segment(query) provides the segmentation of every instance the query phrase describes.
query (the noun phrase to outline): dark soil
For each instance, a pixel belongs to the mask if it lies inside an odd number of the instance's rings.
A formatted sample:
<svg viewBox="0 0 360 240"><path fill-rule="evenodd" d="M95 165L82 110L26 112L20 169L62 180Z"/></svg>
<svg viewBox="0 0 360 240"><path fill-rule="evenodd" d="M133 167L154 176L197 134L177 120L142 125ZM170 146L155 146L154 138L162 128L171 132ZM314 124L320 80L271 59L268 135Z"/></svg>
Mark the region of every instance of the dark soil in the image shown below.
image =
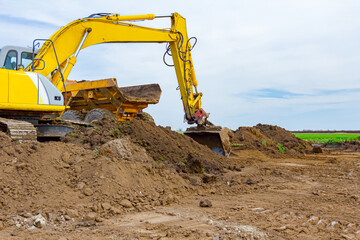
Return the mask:
<svg viewBox="0 0 360 240"><path fill-rule="evenodd" d="M233 141L233 145L237 146L241 149L249 149L258 150L268 155L273 157L296 156L302 155L311 151L312 147L309 143L296 137L289 131L277 126L261 124L259 124L253 127L239 127L235 132L235 136Z"/></svg>
<svg viewBox="0 0 360 240"><path fill-rule="evenodd" d="M224 157L215 153L209 148L196 142L189 137L160 126L156 126L154 123L145 121L137 119L120 123L109 121L98 122L95 127L80 127L75 131L66 136L63 141L77 144L89 149L100 149L103 144L111 140L119 138L128 137L136 144L144 148L149 156L155 161L175 169L179 172L190 173L213 172L219 172L224 167L226 160Z"/></svg>
<svg viewBox="0 0 360 240"><path fill-rule="evenodd" d="M180 176L172 169L166 169L158 163L147 163L131 162L99 155L94 151L69 143L54 142L48 143L30 142L20 143L16 141L11 141L0 145L0 215L3 216L16 214L33 216L40 214L47 217L50 222L63 222L61 216L66 216L73 212L71 218L86 219L87 214L91 213L98 218L106 217L130 211L148 210L153 206L168 204L177 200L169 192L175 191L180 194L185 193L185 187L187 192L191 191L190 183ZM4 224L9 227L13 222L10 217ZM124 200L132 202L130 206L123 206Z"/></svg>

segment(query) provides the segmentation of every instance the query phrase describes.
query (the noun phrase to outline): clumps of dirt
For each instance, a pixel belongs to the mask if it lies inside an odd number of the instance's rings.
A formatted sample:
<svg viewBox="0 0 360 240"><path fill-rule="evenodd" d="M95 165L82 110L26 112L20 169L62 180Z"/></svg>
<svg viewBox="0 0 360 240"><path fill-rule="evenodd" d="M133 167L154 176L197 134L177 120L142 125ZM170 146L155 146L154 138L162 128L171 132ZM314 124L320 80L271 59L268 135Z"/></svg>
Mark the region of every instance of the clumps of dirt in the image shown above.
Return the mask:
<svg viewBox="0 0 360 240"><path fill-rule="evenodd" d="M105 120L96 122L91 126L79 126L74 125L75 129L62 138L62 142L69 143L73 143L81 146L87 149L93 149L91 150L99 149L101 145L102 145L112 140L116 139L121 138L122 135L120 133L118 123L110 120Z"/></svg>
<svg viewBox="0 0 360 240"><path fill-rule="evenodd" d="M32 219L37 216L44 217L48 223L59 224L74 220L100 222L105 218L131 211L147 211L156 206L170 204L185 196L199 190L200 183L194 185L190 179L203 176L209 178L203 180L204 185L214 181L212 173L223 173L223 166L227 163L225 158L213 152L207 147L199 144L188 137L146 121L135 119L128 122L121 123L109 121L98 122L92 127L78 126L76 130L70 133L59 142L24 142L11 140L7 135L0 133L0 216L0 223L6 227L16 225L25 228L33 228Z"/></svg>
<svg viewBox="0 0 360 240"><path fill-rule="evenodd" d="M233 146L237 146L241 149L246 149L257 150L262 152L272 157L293 156L295 157L312 151L312 146L307 142L296 137L290 132L281 127L270 125L263 124L259 124L253 127L239 127L235 132L235 136L233 140Z"/></svg>
<svg viewBox="0 0 360 240"><path fill-rule="evenodd" d="M0 131L0 142L2 145L6 145L10 143L12 141L10 137L5 133Z"/></svg>
<svg viewBox="0 0 360 240"><path fill-rule="evenodd" d="M14 141L0 131L0 216L0 223L6 227L19 224L25 228L30 225L21 223L32 222L35 216L45 217L46 221L55 224L61 224L74 219L81 222L101 222L105 218L131 211L147 211L158 205L166 205L195 192L209 184L213 183L227 171L224 170L231 161L211 151L208 147L199 144L187 136L182 135L169 129L138 119L121 123L110 121L101 121L90 127L78 126L76 130L64 137L61 142L24 142ZM280 127L271 128L261 125L251 128L239 128L235 133L234 139L250 148L276 152L279 142L285 149L285 154L292 153L290 148L295 140L286 135ZM271 131L285 135L282 139Z"/></svg>
<svg viewBox="0 0 360 240"><path fill-rule="evenodd" d="M43 143L35 142L27 142L21 143L14 141L0 144L0 216L0 222L6 227L14 225L23 218L33 219L31 218L39 214L45 217L47 221L56 224L63 223L72 219L80 221L100 221L104 218L130 211L145 211L159 205L166 205L177 201L178 197L185 195L192 191L192 187L190 183L179 175L174 169L165 168L164 164L128 161L114 157L102 156L99 152L70 143L54 142Z"/></svg>
<svg viewBox="0 0 360 240"><path fill-rule="evenodd" d="M305 153L312 149L311 144L303 140L298 138L293 134L285 129L277 126L259 124L255 126L258 129L266 136L267 136L272 139L276 142L282 144L285 148L286 149L291 149L299 153Z"/></svg>
<svg viewBox="0 0 360 240"><path fill-rule="evenodd" d="M76 144L89 149L92 149L101 153L106 152L108 155L115 151L109 146L104 148L103 144L115 139L119 139L126 138L131 139L132 143L142 148L155 162L164 164L167 167L174 169L178 172L186 173L219 172L223 169L225 160L223 156L215 153L209 148L196 142L188 136L185 136L166 128L160 126L156 126L154 123L137 119L120 123L111 121L105 121L99 122L93 127L79 127L77 130L70 133L63 139L64 142ZM136 161L136 156L133 156L133 160Z"/></svg>

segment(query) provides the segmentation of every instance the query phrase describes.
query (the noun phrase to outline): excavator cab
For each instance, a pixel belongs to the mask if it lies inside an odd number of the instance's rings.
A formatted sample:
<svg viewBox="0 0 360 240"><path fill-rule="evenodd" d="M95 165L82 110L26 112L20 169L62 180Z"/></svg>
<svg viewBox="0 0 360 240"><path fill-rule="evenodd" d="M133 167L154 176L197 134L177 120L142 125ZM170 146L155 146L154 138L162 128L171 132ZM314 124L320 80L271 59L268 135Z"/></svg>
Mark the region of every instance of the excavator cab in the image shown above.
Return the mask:
<svg viewBox="0 0 360 240"><path fill-rule="evenodd" d="M32 60L32 49L23 47L11 46L4 46L0 52L0 130L8 133L13 139L24 140L33 140L39 137L45 136L51 131L53 136L54 129L48 123L42 124L44 121L48 121L57 117L65 110L64 99L61 92L45 77L39 73L35 73L25 72L22 70L24 65L29 65ZM57 132L57 136L62 136L72 129L65 126L56 126Z"/></svg>
<svg viewBox="0 0 360 240"><path fill-rule="evenodd" d="M10 70L19 70L19 67L25 67L29 65L32 61L32 48L6 45L0 51L0 64L1 68L4 68ZM36 54L38 50L34 53Z"/></svg>

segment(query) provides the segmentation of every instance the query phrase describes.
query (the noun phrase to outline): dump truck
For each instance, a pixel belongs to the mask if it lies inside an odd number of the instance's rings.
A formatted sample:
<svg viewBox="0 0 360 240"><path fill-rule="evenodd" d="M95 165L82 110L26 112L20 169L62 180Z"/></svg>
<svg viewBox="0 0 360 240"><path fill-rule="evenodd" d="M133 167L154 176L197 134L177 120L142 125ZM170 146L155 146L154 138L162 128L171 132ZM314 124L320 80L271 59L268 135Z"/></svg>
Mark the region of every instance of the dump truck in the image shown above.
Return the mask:
<svg viewBox="0 0 360 240"><path fill-rule="evenodd" d="M66 96L67 106L70 106L70 110L65 111L61 116L61 119L84 121L90 123L96 121L100 121L105 118L116 119L120 121L130 120L136 117L139 117L145 120L153 121L152 116L142 111L150 104L155 104L159 102L161 94L161 87L157 84L151 84L123 87L119 87L115 78L90 81L66 81Z"/></svg>
<svg viewBox="0 0 360 240"><path fill-rule="evenodd" d="M0 100L0 122L2 128L11 134L13 127L16 123L25 122L29 130L34 123L37 129L46 124L42 134L48 130L51 131L51 125L47 121L58 118L62 119L91 122L114 117L119 121L129 120L144 115L143 110L150 104L155 104L160 100L161 90L158 84L151 84L127 87L118 87L116 79L106 79L94 81L70 81L68 77L77 60L78 55L82 49L93 45L105 43L167 43L163 59L168 55L172 57L173 63L175 70L185 114L184 118L188 124L195 124L199 127L188 130L194 134L203 135L207 133L220 137L221 130L208 121L209 114L204 111L201 106L201 98L203 94L197 90L198 83L195 74L191 52L197 40L193 37L189 39L186 28L186 20L180 14L176 13L166 16L157 16L153 14L122 16L118 14L106 13L98 13L74 21L59 29L48 39L34 39L31 53L15 48L7 47L0 52L0 60L4 67L0 71L0 89L2 89L2 96ZM153 20L158 18L168 18L172 21L170 28L151 28L133 24L133 21ZM18 125L16 129L20 133L22 128ZM25 130L23 134L16 134L25 136L29 134ZM34 136L34 129L30 134ZM225 142L221 138L219 142ZM229 151L223 148L224 152Z"/></svg>

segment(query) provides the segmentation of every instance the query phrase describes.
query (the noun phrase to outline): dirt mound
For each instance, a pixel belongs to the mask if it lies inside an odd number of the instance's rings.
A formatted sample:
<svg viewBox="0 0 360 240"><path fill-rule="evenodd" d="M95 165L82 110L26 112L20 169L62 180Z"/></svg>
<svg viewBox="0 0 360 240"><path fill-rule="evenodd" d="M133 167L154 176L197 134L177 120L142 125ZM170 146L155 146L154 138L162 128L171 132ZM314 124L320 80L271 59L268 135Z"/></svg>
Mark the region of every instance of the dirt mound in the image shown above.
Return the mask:
<svg viewBox="0 0 360 240"><path fill-rule="evenodd" d="M62 142L24 142L14 141L0 132L0 239L102 239L106 238L137 239L152 239L156 238L177 239L231 239L244 238L299 239L299 234L305 238L327 239L342 236L356 240L359 236L359 188L354 182L358 182L357 168L360 164L357 152L336 153L322 156L310 155L303 158L293 158L288 155L299 156L311 148L309 144L293 137L290 132L276 126L262 125L238 128L233 139L233 155L226 159L187 137L154 124L136 119L126 123L102 122L92 127L81 127L66 136ZM205 199L211 201L212 207L200 208L199 202ZM256 150L239 152L235 147ZM262 153L277 157L285 157L273 159Z"/></svg>
<svg viewBox="0 0 360 240"><path fill-rule="evenodd" d="M293 134L285 129L277 126L259 124L255 127L261 131L261 133L270 138L274 141L278 143L279 143L285 147L285 150L293 150L296 152L300 153L304 153L312 149L311 145L307 142L303 140L298 138Z"/></svg>
<svg viewBox="0 0 360 240"><path fill-rule="evenodd" d="M241 149L248 149L257 150L262 152L273 157L292 156L297 156L311 151L312 149L311 145L307 142L296 137L290 132L281 127L269 125L259 124L253 127L239 127L235 132L235 136L233 140L233 146L237 146Z"/></svg>
<svg viewBox="0 0 360 240"><path fill-rule="evenodd" d="M72 143L97 151L103 148L102 145L110 141L115 139L128 137L135 144L143 148L146 152L155 162L162 163L168 167L176 169L177 172L191 173L212 172L220 172L224 165L225 158L211 151L211 149L194 141L189 137L180 134L164 127L158 126L151 122L144 121L139 119L133 119L133 120L120 123L111 121L105 121L97 123L95 127L80 127L75 131L67 135L62 141ZM110 152L113 152L113 150L108 149ZM102 149L106 152L108 150Z"/></svg>
<svg viewBox="0 0 360 240"><path fill-rule="evenodd" d="M48 221L61 222L70 218L93 219L106 217L110 215L133 210L139 211L148 209L154 206L166 204L176 201L175 192L177 197L191 192L194 184L189 180L195 177L201 181L201 175L221 172L225 161L223 157L213 152L205 146L199 144L188 137L146 121L136 119L132 121L121 123L109 121L98 122L94 127L78 126L76 130L70 133L59 142L26 142L12 141L7 135L0 132L0 198L0 212L4 215L17 213L18 217L24 215L32 219L35 215L42 214ZM13 223L15 221L7 221L5 225Z"/></svg>
<svg viewBox="0 0 360 240"><path fill-rule="evenodd" d="M0 222L6 226L10 226L21 220L25 220L39 214L46 217L47 221L60 223L73 218L80 220L95 220L99 221L103 218L129 211L137 211L148 210L157 205L165 205L178 200L172 193L176 192L177 196L188 193L192 188L190 183L178 175L174 169L165 169L164 164L154 163L143 163L135 161L129 161L101 155L97 152L77 145L58 142L45 143L33 142L27 143L9 142L0 146L0 211L1 215Z"/></svg>
<svg viewBox="0 0 360 240"><path fill-rule="evenodd" d="M22 227L29 228L36 220L45 217L46 221L56 224L65 222L72 219L79 221L100 221L104 218L130 211L138 211L149 210L155 206L171 204L179 198L195 191L195 186L206 184L202 176L212 177L211 173L221 173L227 159L213 152L207 147L199 144L188 137L146 121L136 119L132 121L121 123L109 121L98 122L94 127L78 126L76 130L70 133L59 142L24 142L14 141L0 132L0 209L0 224L6 227L18 224Z"/></svg>

